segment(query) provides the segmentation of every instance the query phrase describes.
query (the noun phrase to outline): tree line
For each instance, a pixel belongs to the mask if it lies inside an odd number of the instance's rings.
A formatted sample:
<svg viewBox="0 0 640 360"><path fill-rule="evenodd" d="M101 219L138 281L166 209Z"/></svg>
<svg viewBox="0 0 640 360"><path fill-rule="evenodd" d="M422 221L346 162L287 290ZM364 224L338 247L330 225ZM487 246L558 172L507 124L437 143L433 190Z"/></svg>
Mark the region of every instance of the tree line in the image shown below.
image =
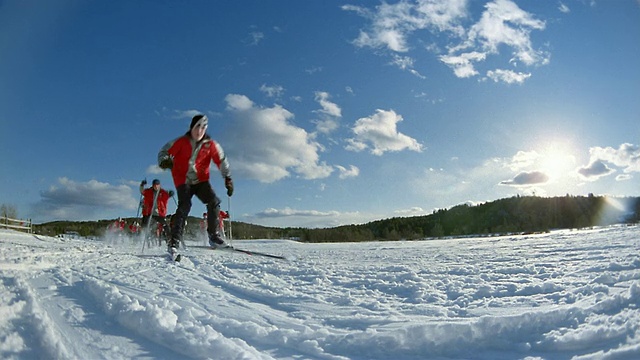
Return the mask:
<svg viewBox="0 0 640 360"><path fill-rule="evenodd" d="M432 214L422 216L389 218L360 225L348 225L329 228L286 228L268 227L236 221L232 222L233 239L291 239L303 242L355 242L359 241L416 239L479 235L494 235L545 232L555 229L577 229L621 223L640 223L640 197L610 198L590 194L586 196L571 196L545 198L534 196L516 196L472 206L465 204L446 209L434 210ZM58 221L34 226L37 233L53 236L70 231L76 231L83 236L101 236L113 220L75 222ZM189 217L187 223L186 236L195 236L200 230L200 218ZM127 223L137 220L129 217Z"/></svg>
<svg viewBox="0 0 640 360"><path fill-rule="evenodd" d="M344 240L355 241L416 239L479 235L497 235L547 232L554 229L577 229L621 223L638 223L640 219L640 197L614 198L601 197L590 194L586 196L570 196L547 198L532 196L517 196L473 206L465 204L446 209L435 210L431 215L408 217L400 217L376 221L362 225L351 225L325 229L300 229L301 241L308 242L327 242Z"/></svg>
<svg viewBox="0 0 640 360"><path fill-rule="evenodd" d="M4 218L5 217L16 219L18 216L17 209L15 205L9 204L0 204L0 217Z"/></svg>

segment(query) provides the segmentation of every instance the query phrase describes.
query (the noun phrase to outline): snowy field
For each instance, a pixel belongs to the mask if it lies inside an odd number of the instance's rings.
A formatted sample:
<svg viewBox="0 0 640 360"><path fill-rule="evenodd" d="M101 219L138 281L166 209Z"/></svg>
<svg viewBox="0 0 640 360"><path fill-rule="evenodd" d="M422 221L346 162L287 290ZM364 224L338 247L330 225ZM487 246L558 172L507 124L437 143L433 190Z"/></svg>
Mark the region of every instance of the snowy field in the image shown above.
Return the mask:
<svg viewBox="0 0 640 360"><path fill-rule="evenodd" d="M141 253L141 246L131 241L116 245L107 241L53 238L0 230L0 272L0 359L391 359L640 359L640 226L576 231L561 231L543 235L408 242L376 242L345 244L304 244L287 241L235 241L235 247L287 256L288 261L209 250L190 245L181 264L166 262L163 250L157 246Z"/></svg>

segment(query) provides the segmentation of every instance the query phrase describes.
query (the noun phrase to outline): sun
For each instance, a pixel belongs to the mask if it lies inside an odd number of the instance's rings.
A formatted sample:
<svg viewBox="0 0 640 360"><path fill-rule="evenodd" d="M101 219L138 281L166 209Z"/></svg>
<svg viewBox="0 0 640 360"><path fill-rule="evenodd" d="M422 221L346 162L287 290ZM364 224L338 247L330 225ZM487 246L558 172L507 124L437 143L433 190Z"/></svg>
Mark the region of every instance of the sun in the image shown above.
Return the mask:
<svg viewBox="0 0 640 360"><path fill-rule="evenodd" d="M576 159L566 147L556 144L552 144L544 148L539 154L539 166L540 170L547 174L551 181L558 181L572 173L576 166Z"/></svg>

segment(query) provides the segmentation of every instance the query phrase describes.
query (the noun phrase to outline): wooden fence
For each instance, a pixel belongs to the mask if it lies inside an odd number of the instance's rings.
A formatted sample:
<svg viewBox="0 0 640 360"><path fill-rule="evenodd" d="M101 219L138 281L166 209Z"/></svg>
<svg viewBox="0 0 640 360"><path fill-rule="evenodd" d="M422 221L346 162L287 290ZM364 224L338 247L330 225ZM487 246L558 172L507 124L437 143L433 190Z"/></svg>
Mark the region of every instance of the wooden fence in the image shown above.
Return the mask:
<svg viewBox="0 0 640 360"><path fill-rule="evenodd" d="M15 229L20 231L24 231L28 233L33 233L32 223L31 219L26 220L20 219L13 219L5 216L0 218L0 228L11 229Z"/></svg>

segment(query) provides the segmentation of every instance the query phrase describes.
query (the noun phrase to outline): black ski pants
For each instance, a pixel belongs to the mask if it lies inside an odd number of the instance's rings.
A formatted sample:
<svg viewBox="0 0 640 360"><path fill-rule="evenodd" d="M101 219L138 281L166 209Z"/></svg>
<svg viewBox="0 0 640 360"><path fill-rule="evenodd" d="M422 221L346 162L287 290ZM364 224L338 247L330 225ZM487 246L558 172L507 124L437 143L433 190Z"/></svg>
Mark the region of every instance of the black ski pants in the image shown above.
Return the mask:
<svg viewBox="0 0 640 360"><path fill-rule="evenodd" d="M182 236L184 229L184 225L192 205L192 197L195 195L200 201L206 205L208 216L208 233L211 235L216 234L219 226L218 219L220 208L220 200L216 195L210 183L208 181L190 185L188 184L179 185L176 189L178 200L178 207L176 212L172 229L172 245L178 245Z"/></svg>
<svg viewBox="0 0 640 360"><path fill-rule="evenodd" d="M170 234L169 224L166 222L166 218L158 215L146 215L142 217L142 225L146 230L151 224L151 219L152 219L156 222L161 224L164 232L166 232L166 234Z"/></svg>

